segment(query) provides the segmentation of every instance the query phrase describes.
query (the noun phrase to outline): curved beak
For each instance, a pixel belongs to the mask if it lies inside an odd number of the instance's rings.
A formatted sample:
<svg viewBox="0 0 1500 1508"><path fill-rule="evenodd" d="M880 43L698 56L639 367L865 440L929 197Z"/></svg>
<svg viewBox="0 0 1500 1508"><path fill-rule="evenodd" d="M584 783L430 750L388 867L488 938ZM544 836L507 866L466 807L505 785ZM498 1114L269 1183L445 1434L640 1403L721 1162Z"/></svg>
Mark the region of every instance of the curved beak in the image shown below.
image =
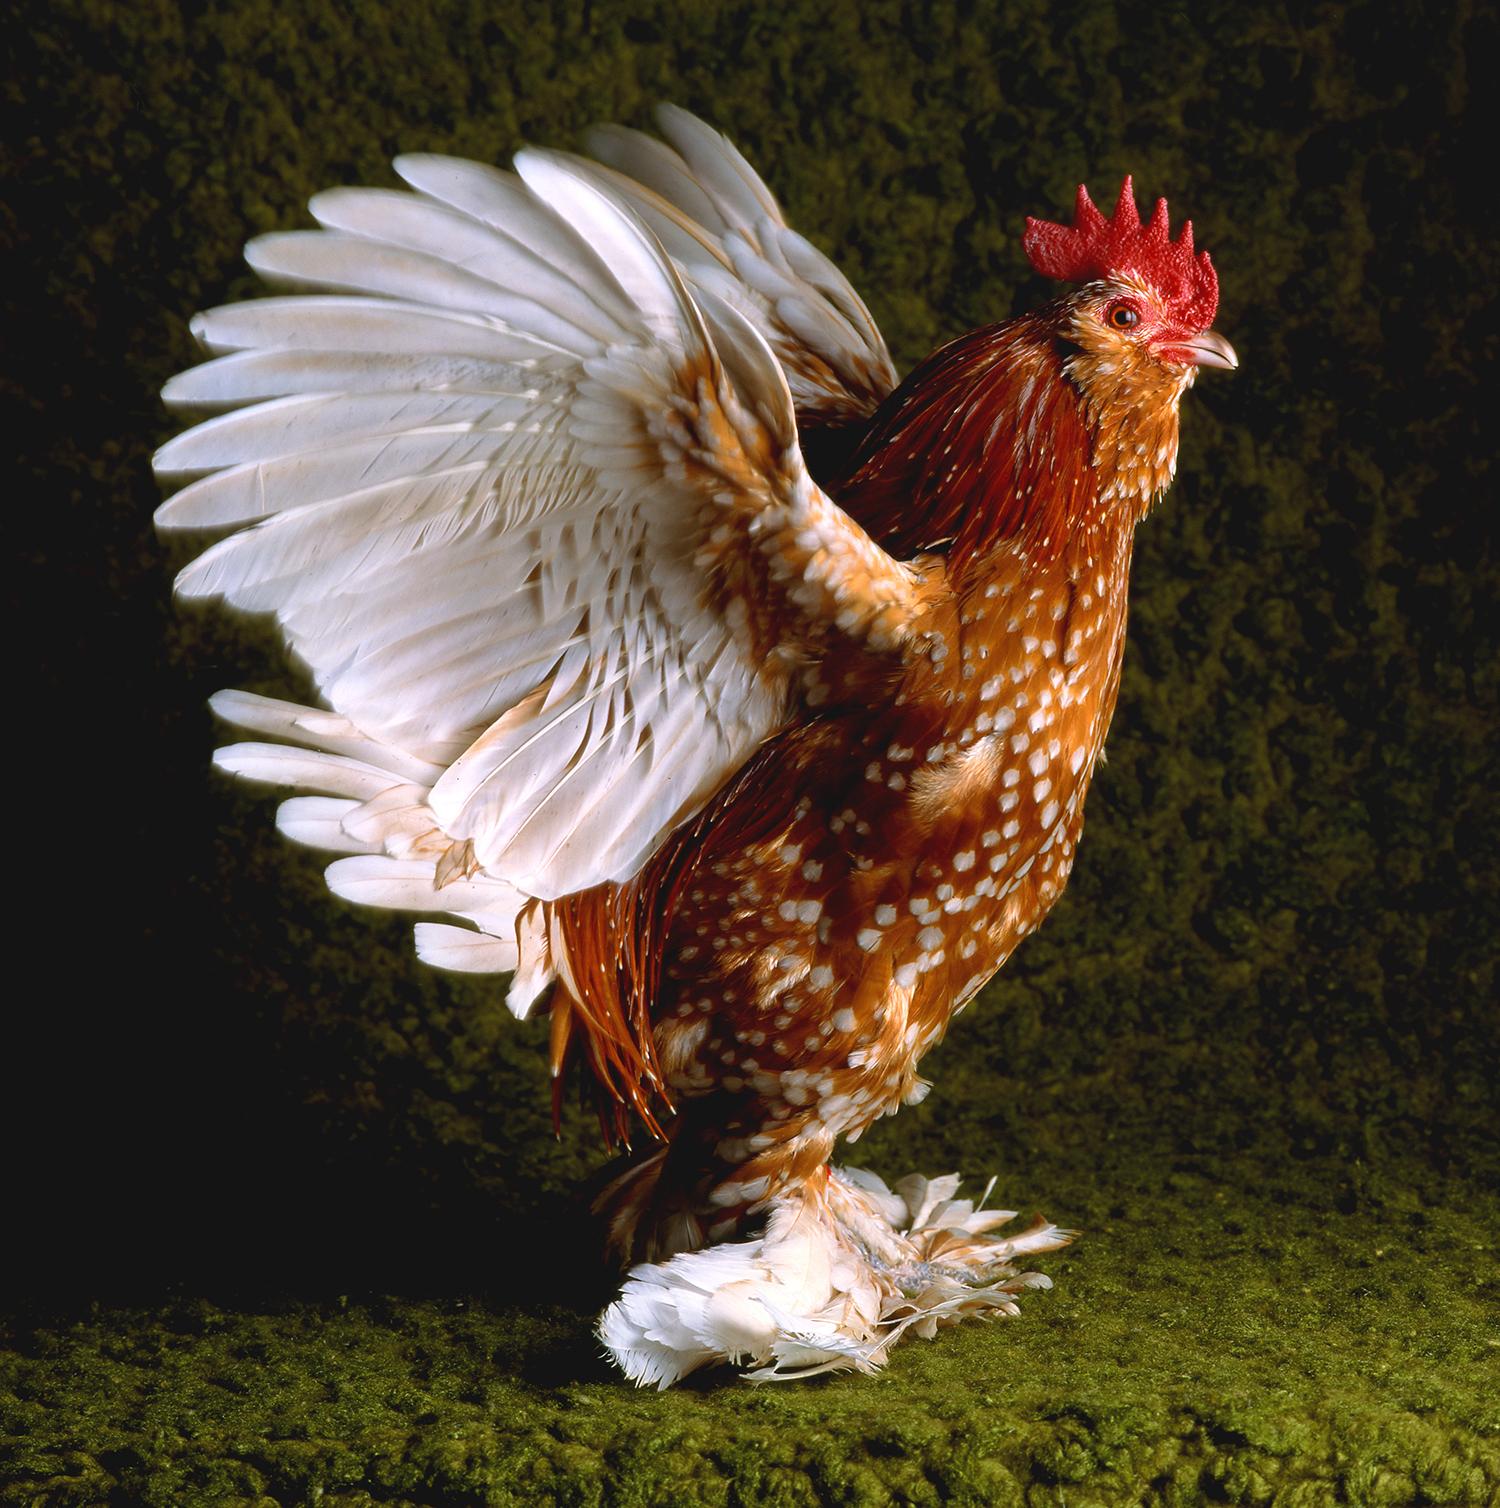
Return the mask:
<svg viewBox="0 0 1500 1508"><path fill-rule="evenodd" d="M1210 330L1187 339L1174 341L1161 353L1166 358L1192 365L1215 367L1230 370L1238 368L1238 358L1232 346L1222 336Z"/></svg>

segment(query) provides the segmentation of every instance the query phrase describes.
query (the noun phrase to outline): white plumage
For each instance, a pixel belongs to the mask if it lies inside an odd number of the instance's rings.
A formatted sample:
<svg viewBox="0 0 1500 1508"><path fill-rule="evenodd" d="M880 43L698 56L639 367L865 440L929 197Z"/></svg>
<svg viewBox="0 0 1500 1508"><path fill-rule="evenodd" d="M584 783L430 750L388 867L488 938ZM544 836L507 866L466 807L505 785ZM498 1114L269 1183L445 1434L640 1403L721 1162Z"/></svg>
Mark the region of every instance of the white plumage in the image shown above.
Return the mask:
<svg viewBox="0 0 1500 1508"><path fill-rule="evenodd" d="M861 1169L833 1169L825 1185L771 1201L765 1235L757 1239L694 1251L636 1268L600 1323L600 1335L612 1355L636 1384L668 1387L699 1366L725 1358L754 1365L752 1381L781 1380L835 1370L877 1371L891 1346L910 1329L925 1336L967 1317L1017 1312L1014 1297L1027 1289L1051 1286L1045 1275L1017 1271L1011 1259L1060 1247L1068 1235L1042 1220L1009 1239L993 1233L1016 1215L957 1199L958 1176L903 1178L894 1194L878 1176Z"/></svg>
<svg viewBox="0 0 1500 1508"><path fill-rule="evenodd" d="M791 343L840 372L890 368L872 321L831 265L793 243L772 198L726 141L679 111L665 116L687 159L632 133L607 132L608 153L625 166L639 159L705 223L618 174L551 153L520 153L517 176L435 157L403 157L397 167L419 193L335 189L312 202L324 230L260 237L246 255L268 281L311 293L201 315L194 332L216 359L168 384L169 403L233 410L184 433L157 455L160 474L189 483L159 511L162 528L235 530L181 572L179 592L275 616L329 704L389 757L379 764L424 784L432 823L488 874L544 900L633 875L661 842L787 716L789 677L720 597L698 556L715 528L763 528L778 499L783 530L812 527L814 549L842 533L859 568L878 560L901 590L901 574L809 480L795 445L796 422L784 373L748 320L786 350L789 310L823 340ZM308 786L307 760L241 747L221 756L223 767L250 778ZM637 211L691 244L695 299ZM284 824L304 842L333 836L330 808L293 808ZM371 776L327 766L316 789L369 799ZM766 529L768 572L788 578L777 535ZM683 453L729 444L704 475ZM775 453L771 471L747 471L749 455ZM819 281L799 282L784 247Z"/></svg>

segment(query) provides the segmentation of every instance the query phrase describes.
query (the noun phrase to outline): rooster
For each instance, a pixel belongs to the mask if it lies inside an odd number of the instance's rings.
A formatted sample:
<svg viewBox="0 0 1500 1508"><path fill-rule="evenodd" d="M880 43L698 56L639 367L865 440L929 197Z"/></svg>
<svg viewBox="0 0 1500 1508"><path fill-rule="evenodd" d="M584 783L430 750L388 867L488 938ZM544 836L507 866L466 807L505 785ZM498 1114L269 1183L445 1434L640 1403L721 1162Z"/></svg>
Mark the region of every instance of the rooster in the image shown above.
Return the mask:
<svg viewBox="0 0 1500 1508"><path fill-rule="evenodd" d="M666 1386L708 1362L750 1362L759 1378L882 1365L894 1340L972 1315L1015 1312L1018 1293L1047 1282L1014 1262L1069 1239L1046 1220L1002 1236L1012 1213L958 1199L956 1176L897 1184L829 1164L836 1143L924 1095L919 1059L1058 899L1074 862L1087 788L1118 696L1133 530L1174 475L1180 401L1200 368L1237 365L1213 322L1217 276L1186 225L1173 241L1163 200L1143 225L1128 177L1108 218L1079 187L1071 225L1028 220L1023 243L1033 269L1069 286L1049 305L947 344L899 384L876 324L844 276L792 228L761 180L727 139L682 110L662 110L662 140L616 127L593 133L589 159L526 148L511 172L433 155L397 159L406 191L336 189L310 203L321 229L253 240L249 264L288 295L217 309L194 321L209 359L166 385L168 405L213 414L163 447L155 466L176 490L158 524L224 535L180 574L178 592L273 616L327 705L321 709L224 691L214 711L255 738L218 751L230 774L299 789L276 818L288 838L338 854L328 885L348 901L438 915L416 926L417 954L437 968L510 975L509 1008L550 1015L552 1076L581 1061L612 1139L649 1134L599 1196L610 1245L635 1268L599 1326L606 1348L633 1381Z"/></svg>

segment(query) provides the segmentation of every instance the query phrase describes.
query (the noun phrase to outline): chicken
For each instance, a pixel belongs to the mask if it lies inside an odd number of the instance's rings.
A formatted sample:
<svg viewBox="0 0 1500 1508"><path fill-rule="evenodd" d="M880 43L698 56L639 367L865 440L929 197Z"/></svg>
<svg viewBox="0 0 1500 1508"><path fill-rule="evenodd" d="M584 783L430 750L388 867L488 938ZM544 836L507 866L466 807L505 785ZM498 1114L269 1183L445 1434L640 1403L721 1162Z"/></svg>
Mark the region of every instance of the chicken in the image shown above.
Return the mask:
<svg viewBox="0 0 1500 1508"><path fill-rule="evenodd" d="M1163 200L1143 226L1128 177L1110 218L1079 188L1071 226L1029 220L1023 244L1036 271L1071 286L1046 307L947 344L900 384L870 313L835 267L787 225L771 193L726 139L683 111L659 114L665 142L615 127L594 133L590 160L527 148L511 173L430 155L396 161L410 191L334 190L311 201L320 229L252 241L250 265L292 295L218 309L194 322L211 359L166 386L169 405L218 412L159 451L158 473L184 485L158 512L159 526L226 534L180 574L178 592L273 616L327 705L323 710L224 691L214 710L258 739L218 751L229 773L298 789L276 818L288 838L338 853L328 884L350 901L448 917L417 925L417 953L436 967L513 975L506 999L517 1015L550 1012L553 1084L573 1060L587 1066L609 1136L650 1135L599 1198L611 1246L636 1266L600 1324L606 1347L632 1380L665 1386L710 1361L752 1361L762 1377L881 1365L895 1339L975 1314L1016 1312L1015 1295L1047 1281L1013 1262L1069 1239L1046 1221L1002 1237L1012 1215L956 1199L957 1178L882 1180L829 1164L836 1143L924 1095L919 1059L1053 905L1067 880L1119 685L1133 529L1174 474L1179 402L1201 366L1234 367L1234 352L1212 329L1217 277L1186 226L1173 242Z"/></svg>

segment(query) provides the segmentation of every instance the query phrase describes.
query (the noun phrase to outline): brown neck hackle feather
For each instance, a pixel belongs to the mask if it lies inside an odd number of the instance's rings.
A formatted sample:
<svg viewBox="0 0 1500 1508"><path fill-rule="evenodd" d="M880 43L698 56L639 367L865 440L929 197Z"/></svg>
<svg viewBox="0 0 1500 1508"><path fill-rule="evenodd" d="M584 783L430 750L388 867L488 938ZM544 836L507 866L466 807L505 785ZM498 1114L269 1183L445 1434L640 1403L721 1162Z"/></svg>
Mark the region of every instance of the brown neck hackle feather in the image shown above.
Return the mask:
<svg viewBox="0 0 1500 1508"><path fill-rule="evenodd" d="M1170 480L1177 450L1177 405L1193 369L1170 369L1100 326L1091 313L1106 293L1096 283L1003 325L976 330L947 345L921 365L884 404L833 490L841 505L894 555L943 552L955 580L995 546L1019 547L1038 563L1059 558L1081 534L1113 522L1133 525Z"/></svg>
<svg viewBox="0 0 1500 1508"><path fill-rule="evenodd" d="M1023 536L1045 554L1057 548L1090 500L1089 443L1076 395L1063 375L1043 312L973 332L947 345L921 364L883 405L835 491L838 501L898 558L930 551L946 553L953 570L996 542Z"/></svg>

